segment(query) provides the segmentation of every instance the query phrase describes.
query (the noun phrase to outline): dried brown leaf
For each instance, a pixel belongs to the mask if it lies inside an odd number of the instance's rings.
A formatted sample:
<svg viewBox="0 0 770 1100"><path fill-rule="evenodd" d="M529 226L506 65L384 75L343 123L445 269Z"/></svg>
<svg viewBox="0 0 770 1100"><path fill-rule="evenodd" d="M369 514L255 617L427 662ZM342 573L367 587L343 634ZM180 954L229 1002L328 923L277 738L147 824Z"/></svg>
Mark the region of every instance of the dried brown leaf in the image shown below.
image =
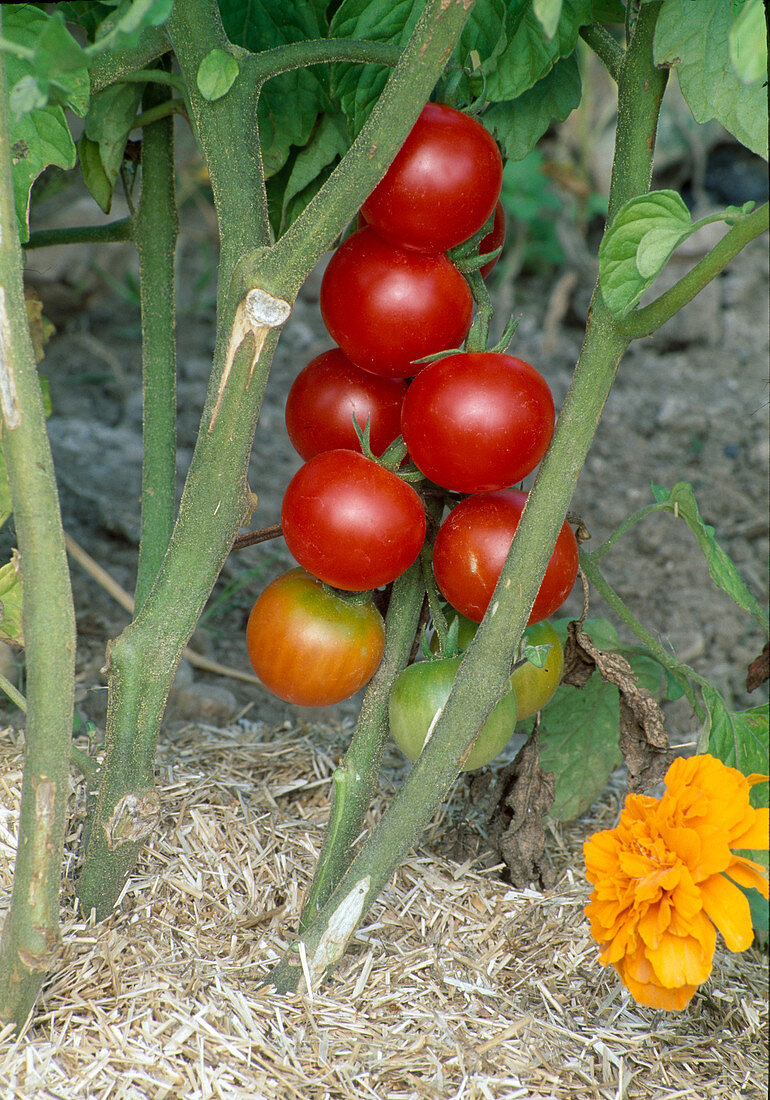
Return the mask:
<svg viewBox="0 0 770 1100"><path fill-rule="evenodd" d="M514 761L500 775L490 827L490 839L507 865L512 884L521 888L534 882L544 889L553 883L553 870L543 859L545 844L544 819L554 801L555 786L553 773L543 773L540 768L539 735L537 725Z"/></svg>
<svg viewBox="0 0 770 1100"><path fill-rule="evenodd" d="M753 691L763 683L770 679L770 642L766 642L761 654L751 662L748 668L746 682L746 688L749 692Z"/></svg>

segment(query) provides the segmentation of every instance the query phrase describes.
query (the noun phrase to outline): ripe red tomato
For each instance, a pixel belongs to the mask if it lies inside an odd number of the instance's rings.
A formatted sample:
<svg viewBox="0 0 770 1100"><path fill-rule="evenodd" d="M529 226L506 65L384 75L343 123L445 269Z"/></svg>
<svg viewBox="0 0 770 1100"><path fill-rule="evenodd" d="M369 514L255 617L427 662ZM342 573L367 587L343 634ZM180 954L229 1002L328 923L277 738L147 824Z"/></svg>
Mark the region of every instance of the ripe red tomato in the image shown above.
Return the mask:
<svg viewBox="0 0 770 1100"><path fill-rule="evenodd" d="M370 228L366 227L351 235L334 253L322 279L320 301L322 316L328 331L347 357L359 367L385 377L412 377L421 369L414 361L435 352L459 346L467 335L472 317L472 297L465 279L445 255L425 255L396 248L382 239Z"/></svg>
<svg viewBox="0 0 770 1100"><path fill-rule="evenodd" d="M369 459L350 450L337 449L320 453L308 461L291 480L283 498L281 521L284 538L291 553L306 570L333 587L351 591L363 591L385 585L399 576L415 561L424 541L426 529L425 514L419 497L412 487Z"/></svg>
<svg viewBox="0 0 770 1100"><path fill-rule="evenodd" d="M462 657L418 661L404 669L396 680L389 701L389 718L391 734L396 743L410 760L416 760L438 716L448 698ZM511 691L496 705L477 737L462 770L467 771L477 769L488 763L502 751L513 733L517 718L517 702L515 693Z"/></svg>
<svg viewBox="0 0 770 1100"><path fill-rule="evenodd" d="M528 493L512 489L468 497L455 507L439 529L434 545L433 566L437 584L447 601L462 614L479 623L490 601L526 502ZM577 577L578 551L574 532L564 521L528 620L529 624L539 622L554 613L569 595Z"/></svg>
<svg viewBox="0 0 770 1100"><path fill-rule="evenodd" d="M254 603L247 625L246 640L248 656L257 676L270 691L285 701L306 706L321 706L343 701L366 684L379 666L384 647L384 625L378 612L371 602L354 606L326 591L320 581L298 568L283 574L270 583Z"/></svg>
<svg viewBox="0 0 770 1100"><path fill-rule="evenodd" d="M400 433L400 410L407 386L403 380L378 377L353 365L339 349L332 349L317 356L299 373L289 391L285 411L286 426L292 444L303 459L308 460L322 451L340 448L362 451L353 424L353 417L362 429L370 422L370 443L373 453L379 456Z"/></svg>
<svg viewBox="0 0 770 1100"><path fill-rule="evenodd" d="M495 208L493 225L489 233L481 240L478 251L479 255L490 253L504 244L506 236L506 220L505 213L502 203L498 200ZM484 265L479 269L482 278L486 278L495 266L500 258L499 256Z"/></svg>
<svg viewBox="0 0 770 1100"><path fill-rule="evenodd" d="M401 431L411 458L425 476L446 489L472 493L501 489L522 480L540 461L548 448L553 431L555 415L553 398L544 377L526 361L505 354L483 352L452 355L428 365L410 384L402 408Z"/></svg>
<svg viewBox="0 0 770 1100"><path fill-rule="evenodd" d="M492 136L478 121L448 106L430 103L425 107L385 175L361 208L364 216L380 235L397 246L432 253L443 252L461 243L478 231L493 212L502 186L502 159Z"/></svg>

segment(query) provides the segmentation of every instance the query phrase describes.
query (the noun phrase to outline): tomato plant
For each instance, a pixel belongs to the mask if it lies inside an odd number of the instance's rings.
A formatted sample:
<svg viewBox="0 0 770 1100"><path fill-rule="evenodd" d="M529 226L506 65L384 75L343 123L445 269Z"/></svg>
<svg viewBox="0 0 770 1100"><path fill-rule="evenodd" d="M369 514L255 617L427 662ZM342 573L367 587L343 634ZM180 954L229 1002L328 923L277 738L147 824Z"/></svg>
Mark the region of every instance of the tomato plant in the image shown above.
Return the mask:
<svg viewBox="0 0 770 1100"><path fill-rule="evenodd" d="M445 255L428 255L398 248L380 238L372 228L366 227L352 234L334 253L322 279L320 301L323 320L331 336L350 360L360 367L386 377L410 377L421 369L416 360L439 351L459 346L468 334L472 315L472 296L465 279Z"/></svg>
<svg viewBox="0 0 770 1100"><path fill-rule="evenodd" d="M503 246L506 236L506 216L502 202L498 200L494 212L493 224L488 234L482 238L478 251L479 255L484 255L490 253ZM498 256L481 266L479 270L482 278L486 278L496 265L500 257Z"/></svg>
<svg viewBox="0 0 770 1100"><path fill-rule="evenodd" d="M402 671L396 680L390 697L389 708L390 731L395 742L410 760L416 760L433 728L451 692L461 657L434 659L416 662ZM517 702L515 692L510 690L494 708L476 738L469 754L462 766L463 771L475 770L490 762L502 751L513 733L517 719Z"/></svg>
<svg viewBox="0 0 770 1100"><path fill-rule="evenodd" d="M481 620L489 604L527 500L527 492L514 490L502 490L468 497L455 507L440 527L433 548L433 566L437 584L447 601L460 613L477 622ZM529 624L541 621L555 612L569 595L577 577L578 551L574 532L564 521L528 619Z"/></svg>
<svg viewBox="0 0 770 1100"><path fill-rule="evenodd" d="M347 699L367 683L379 666L384 646L384 629L381 616L371 602L353 604L329 592L321 582L300 567L280 575L266 587L254 603L247 623L246 643L249 659L255 672L266 688L283 700L303 706L325 706Z"/></svg>
<svg viewBox="0 0 770 1100"><path fill-rule="evenodd" d="M290 388L285 409L285 419L290 441L301 457L306 460L323 451L344 448L360 452L361 446L353 424L354 418L362 430L369 424L371 450L379 456L400 433L400 416L406 385L402 380L378 377L353 365L339 349L332 349L317 356L301 371Z"/></svg>
<svg viewBox="0 0 770 1100"><path fill-rule="evenodd" d="M509 355L483 352L452 355L428 365L411 383L402 406L401 430L412 460L426 477L447 489L470 493L501 489L522 480L540 462L551 440L555 416L554 403L549 387L540 373L527 362Z"/></svg>
<svg viewBox="0 0 770 1100"><path fill-rule="evenodd" d="M306 463L291 480L284 495L281 513L282 530L288 548L299 564L331 586L350 591L362 591L379 587L395 579L414 562L423 544L426 528L425 512L415 490L395 475L362 455L349 450L338 449L320 453Z"/></svg>
<svg viewBox="0 0 770 1100"><path fill-rule="evenodd" d="M524 660L514 668L509 681L516 694L518 713L517 721L521 722L541 710L553 695L561 680L564 664L564 650L556 629L546 620L526 626L521 642L526 646L536 647L549 646L543 665L538 666L531 660ZM457 615L458 623L457 645L461 653L467 648L478 630L478 624L462 615ZM438 639L435 632L430 643L431 652L438 652Z"/></svg>
<svg viewBox="0 0 770 1100"><path fill-rule="evenodd" d="M493 212L502 187L502 159L492 136L478 121L446 105L429 103L425 107L384 177L364 204L362 210L368 222L384 238L397 246L432 253L445 251L463 242L479 230Z"/></svg>

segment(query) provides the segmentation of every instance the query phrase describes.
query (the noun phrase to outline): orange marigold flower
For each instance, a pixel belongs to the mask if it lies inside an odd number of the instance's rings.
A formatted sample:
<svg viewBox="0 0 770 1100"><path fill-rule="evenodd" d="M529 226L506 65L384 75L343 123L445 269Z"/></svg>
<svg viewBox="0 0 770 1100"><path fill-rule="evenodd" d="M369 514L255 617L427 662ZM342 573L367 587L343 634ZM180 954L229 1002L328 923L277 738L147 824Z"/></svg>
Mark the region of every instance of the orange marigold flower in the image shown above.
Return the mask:
<svg viewBox="0 0 770 1100"><path fill-rule="evenodd" d="M768 849L769 811L750 806L749 787L768 778L759 774L747 777L708 754L674 760L666 775L666 792L660 800L644 795L628 795L616 828L596 833L584 845L586 875L594 887L586 912L593 936L601 946L600 963L614 966L636 1000L650 1007L679 1010L685 1007L697 989L710 975L718 928L730 950L742 951L752 943L753 935L748 900L738 886L753 887L768 897L768 875L760 864L734 853L736 849Z"/></svg>

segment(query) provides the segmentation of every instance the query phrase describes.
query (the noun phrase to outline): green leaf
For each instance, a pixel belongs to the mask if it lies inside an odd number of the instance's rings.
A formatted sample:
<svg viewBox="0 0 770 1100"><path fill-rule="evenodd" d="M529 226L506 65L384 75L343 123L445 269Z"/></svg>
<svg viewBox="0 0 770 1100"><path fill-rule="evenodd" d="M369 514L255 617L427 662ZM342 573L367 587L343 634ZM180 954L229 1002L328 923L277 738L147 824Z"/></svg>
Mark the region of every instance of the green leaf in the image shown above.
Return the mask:
<svg viewBox="0 0 770 1100"><path fill-rule="evenodd" d="M706 560L710 577L714 584L728 594L738 605L751 614L762 628L767 630L767 612L742 579L735 565L716 540L714 528L702 520L690 483L682 481L675 484L670 491L661 486L651 485L652 493L656 502L665 504L667 510L684 519L695 536Z"/></svg>
<svg viewBox="0 0 770 1100"><path fill-rule="evenodd" d="M555 33L562 11L562 0L533 0L532 8L534 13L541 25L548 39L552 39Z"/></svg>
<svg viewBox="0 0 770 1100"><path fill-rule="evenodd" d="M612 772L621 762L622 757L618 746L619 732L619 701L617 688L604 682L596 672L582 689L565 685L559 687L553 698L543 710L540 738L540 765L543 771L555 773L555 798L549 814L560 821L570 821L588 809L604 789Z"/></svg>
<svg viewBox="0 0 770 1100"><path fill-rule="evenodd" d="M293 147L304 147L311 137L318 115L329 107L327 67L315 67L282 74L268 81L263 87L258 106L258 125L262 144L265 173L268 177L279 171L289 158ZM230 41L256 53L289 43L327 37L318 6L310 0L295 0L289 5L283 0L229 0L221 5L223 24Z"/></svg>
<svg viewBox="0 0 770 1100"><path fill-rule="evenodd" d="M405 45L424 8L422 0L343 0L332 19L329 30L330 36L361 39ZM331 93L338 99L347 120L351 138L356 136L366 121L388 78L390 70L381 66L340 63L331 66Z"/></svg>
<svg viewBox="0 0 770 1100"><path fill-rule="evenodd" d="M173 5L173 0L123 0L110 15L103 19L96 30L93 43L87 51L91 54L98 54L119 45L122 49L137 45L141 31L148 27L162 26L169 18Z"/></svg>
<svg viewBox="0 0 770 1100"><path fill-rule="evenodd" d="M90 142L96 143L104 175L104 180L100 176L92 158L93 151L89 149L88 154L91 158L86 182L95 198L103 210L108 213L111 207L112 193L123 159L126 142L133 127L142 98L143 85L133 83L113 85L93 97L87 114L84 135ZM109 195L105 186L105 179L109 189ZM96 189L91 189L92 182Z"/></svg>
<svg viewBox="0 0 770 1100"><path fill-rule="evenodd" d="M563 0L560 17L553 38L547 39L542 26L530 5L525 5L522 15L520 2L511 5L520 21L516 33L509 33L506 49L498 59L494 72L489 75L486 88L487 98L493 102L504 102L516 99L548 74L559 59L573 54L581 26L592 22L592 0Z"/></svg>
<svg viewBox="0 0 770 1100"><path fill-rule="evenodd" d="M328 114L321 117L319 124L310 142L299 152L295 158L282 195L280 233L284 232L306 207L329 173L326 169L332 169L346 151L349 145L345 120L341 115Z"/></svg>
<svg viewBox="0 0 770 1100"><path fill-rule="evenodd" d="M624 24L625 20L625 9L620 0L593 0L593 18L595 22L606 24Z"/></svg>
<svg viewBox="0 0 770 1100"><path fill-rule="evenodd" d="M111 207L113 186L106 174L100 156L98 143L82 135L77 144L77 152L85 184L92 196L103 211L107 214Z"/></svg>
<svg viewBox="0 0 770 1100"><path fill-rule="evenodd" d="M599 249L600 281L602 293L608 308L618 317L626 317L661 271L674 248L694 230L689 211L680 195L672 190L660 190L631 199L620 210L604 236ZM641 269L638 256L642 250Z"/></svg>
<svg viewBox="0 0 770 1100"><path fill-rule="evenodd" d="M701 124L715 118L741 142L754 152L768 159L768 105L764 74L750 83L744 83L731 62L730 49L731 18L738 24L747 0L696 0L664 0L655 29L654 56L656 65L675 67L682 92L696 120Z"/></svg>
<svg viewBox="0 0 770 1100"><path fill-rule="evenodd" d="M61 107L48 107L26 114L17 120L11 119L11 145L15 206L21 242L29 240L29 202L32 185L45 168L52 164L65 169L73 168L76 158L76 150Z"/></svg>
<svg viewBox="0 0 770 1100"><path fill-rule="evenodd" d="M563 122L580 103L581 93L581 79L575 54L557 62L547 75L536 83L534 87L509 102L493 103L484 114L484 123L494 133L502 148L506 161L519 161L528 155L553 121Z"/></svg>
<svg viewBox="0 0 770 1100"><path fill-rule="evenodd" d="M16 646L24 646L24 639L22 625L22 588L18 565L18 553L14 550L12 559L0 569L0 640Z"/></svg>
<svg viewBox="0 0 770 1100"><path fill-rule="evenodd" d="M12 116L18 119L24 114L50 105L67 107L82 117L85 113L89 104L90 88L86 53L65 27L63 19L57 15L50 15L30 5L14 5L3 8L3 36L20 46L32 51L32 58L26 61L11 54L6 54L6 73Z"/></svg>
<svg viewBox="0 0 770 1100"><path fill-rule="evenodd" d="M769 727L767 703L739 712L729 711L720 695L713 688L704 685L702 689L704 701L708 711L708 751L728 765L737 769L745 775L756 773L766 774L768 763Z"/></svg>
<svg viewBox="0 0 770 1100"><path fill-rule="evenodd" d="M770 901L762 896L756 889L747 889L743 891L748 898L751 916L755 937L760 947L767 947L770 930Z"/></svg>
<svg viewBox="0 0 770 1100"><path fill-rule="evenodd" d="M222 97L228 92L238 75L239 67L235 58L230 53L215 47L202 60L197 73L197 84L203 98L209 101L214 101Z"/></svg>
<svg viewBox="0 0 770 1100"><path fill-rule="evenodd" d="M732 66L742 83L747 84L766 78L767 72L767 30L762 0L748 0L732 23L729 33L729 53Z"/></svg>

